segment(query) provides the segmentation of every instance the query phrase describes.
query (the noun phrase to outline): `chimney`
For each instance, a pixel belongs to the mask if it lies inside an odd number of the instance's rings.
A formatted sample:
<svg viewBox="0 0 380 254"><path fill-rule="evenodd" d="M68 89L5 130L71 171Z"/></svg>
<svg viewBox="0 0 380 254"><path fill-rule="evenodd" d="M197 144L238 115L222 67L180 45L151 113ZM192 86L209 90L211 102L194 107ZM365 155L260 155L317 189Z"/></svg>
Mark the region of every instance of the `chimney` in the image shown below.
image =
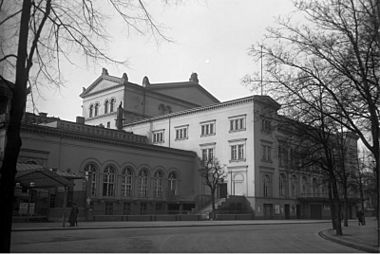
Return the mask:
<svg viewBox="0 0 380 254"><path fill-rule="evenodd" d="M149 86L150 84L149 80L147 76L144 76L142 83L142 86L145 87Z"/></svg>
<svg viewBox="0 0 380 254"><path fill-rule="evenodd" d="M199 82L197 73L192 73L189 80L190 82L198 84Z"/></svg>
<svg viewBox="0 0 380 254"><path fill-rule="evenodd" d="M76 123L81 124L83 125L85 122L85 121L84 117L80 116L77 116L76 119Z"/></svg>
<svg viewBox="0 0 380 254"><path fill-rule="evenodd" d="M109 75L108 72L109 71L105 68L102 68L102 75Z"/></svg>

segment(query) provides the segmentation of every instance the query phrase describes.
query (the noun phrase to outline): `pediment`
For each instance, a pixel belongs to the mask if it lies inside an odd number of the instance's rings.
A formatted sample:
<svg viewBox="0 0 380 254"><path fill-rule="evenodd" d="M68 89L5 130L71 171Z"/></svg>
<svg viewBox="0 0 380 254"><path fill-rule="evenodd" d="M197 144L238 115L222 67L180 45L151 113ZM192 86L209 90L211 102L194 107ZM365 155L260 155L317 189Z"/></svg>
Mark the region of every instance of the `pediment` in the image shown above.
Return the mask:
<svg viewBox="0 0 380 254"><path fill-rule="evenodd" d="M80 96L83 98L95 93L110 89L111 89L120 85L121 84L121 80L117 78L105 78L101 76L91 84L88 88L84 90Z"/></svg>

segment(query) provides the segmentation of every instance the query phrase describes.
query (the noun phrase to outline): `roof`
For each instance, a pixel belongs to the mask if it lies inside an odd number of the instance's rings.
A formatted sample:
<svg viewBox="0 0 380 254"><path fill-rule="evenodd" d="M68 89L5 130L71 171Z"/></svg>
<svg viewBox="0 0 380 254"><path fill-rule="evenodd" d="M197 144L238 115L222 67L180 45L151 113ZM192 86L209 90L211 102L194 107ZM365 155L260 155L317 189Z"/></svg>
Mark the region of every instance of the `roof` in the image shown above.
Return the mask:
<svg viewBox="0 0 380 254"><path fill-rule="evenodd" d="M197 89L208 97L211 101L215 103L221 102L198 83L193 81L174 82L156 83L149 83L149 80L147 86L142 86L128 81L128 80L124 75L121 78L109 75L108 73L104 73L98 77L89 87L83 89L82 93L80 95L81 98L84 98L90 95L92 95L91 92L102 80L107 80L115 83L115 85L95 92L98 93L102 92L112 88L112 89L123 86L127 85L139 89L143 89L147 91L168 97L172 99L182 101L196 105L194 102L185 100L183 98L179 98L167 94L160 90L170 90L187 87L191 87Z"/></svg>
<svg viewBox="0 0 380 254"><path fill-rule="evenodd" d="M232 100L220 103L204 106L193 108L186 110L181 111L154 117L145 119L138 121L130 123L124 124L124 126L131 126L143 123L162 119L174 117L182 115L197 113L198 112L220 108L242 103L246 103L250 102L255 101L274 107L276 110L280 108L281 105L279 104L269 96L253 95L254 96L250 96Z"/></svg>
<svg viewBox="0 0 380 254"><path fill-rule="evenodd" d="M26 164L18 163L17 166L16 182L20 182L22 185L35 188L47 188L63 186L72 186L73 184L71 181L62 176L61 176L52 170L44 167L40 165L30 164ZM30 184L33 183L33 186Z"/></svg>

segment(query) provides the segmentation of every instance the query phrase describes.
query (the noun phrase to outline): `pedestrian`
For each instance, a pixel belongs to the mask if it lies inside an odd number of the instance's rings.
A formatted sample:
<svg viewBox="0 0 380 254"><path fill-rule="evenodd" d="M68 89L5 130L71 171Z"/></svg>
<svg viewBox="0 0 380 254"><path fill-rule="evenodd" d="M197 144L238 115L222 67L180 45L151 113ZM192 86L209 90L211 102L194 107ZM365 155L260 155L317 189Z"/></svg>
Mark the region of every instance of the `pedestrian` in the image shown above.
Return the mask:
<svg viewBox="0 0 380 254"><path fill-rule="evenodd" d="M73 203L72 206L70 213L69 220L70 226L77 226L77 219L79 211L79 210L75 203Z"/></svg>
<svg viewBox="0 0 380 254"><path fill-rule="evenodd" d="M359 227L360 225L364 225L363 218L364 220L364 214L362 210L360 209L359 209L356 214L356 215L358 219L358 223Z"/></svg>

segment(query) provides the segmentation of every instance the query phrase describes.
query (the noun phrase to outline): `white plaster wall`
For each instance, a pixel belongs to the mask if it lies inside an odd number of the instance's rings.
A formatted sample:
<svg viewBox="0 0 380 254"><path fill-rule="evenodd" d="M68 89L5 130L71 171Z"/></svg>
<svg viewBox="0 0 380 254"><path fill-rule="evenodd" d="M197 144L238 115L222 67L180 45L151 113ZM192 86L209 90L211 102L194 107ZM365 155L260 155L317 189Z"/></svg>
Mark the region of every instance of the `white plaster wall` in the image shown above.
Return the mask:
<svg viewBox="0 0 380 254"><path fill-rule="evenodd" d="M244 190L243 194L246 196L254 196L255 192L254 155L253 125L254 121L253 114L253 101L245 103L216 108L209 110L199 111L195 113L182 115L146 122L132 126L132 125L126 127L125 130L132 131L136 134L145 135L152 141L152 137L151 132L155 130L165 129L164 137L166 142L157 145L181 149L195 151L200 158L201 156L202 144L215 143L215 156L228 172L227 181L228 191L231 195L231 176L240 173L244 176ZM230 162L231 153L230 140L245 139L245 153L246 161ZM246 131L230 132L230 125L229 118L238 115L246 115ZM212 136L201 137L201 122L216 120L216 134ZM175 140L175 127L188 124L188 139L182 140Z"/></svg>

